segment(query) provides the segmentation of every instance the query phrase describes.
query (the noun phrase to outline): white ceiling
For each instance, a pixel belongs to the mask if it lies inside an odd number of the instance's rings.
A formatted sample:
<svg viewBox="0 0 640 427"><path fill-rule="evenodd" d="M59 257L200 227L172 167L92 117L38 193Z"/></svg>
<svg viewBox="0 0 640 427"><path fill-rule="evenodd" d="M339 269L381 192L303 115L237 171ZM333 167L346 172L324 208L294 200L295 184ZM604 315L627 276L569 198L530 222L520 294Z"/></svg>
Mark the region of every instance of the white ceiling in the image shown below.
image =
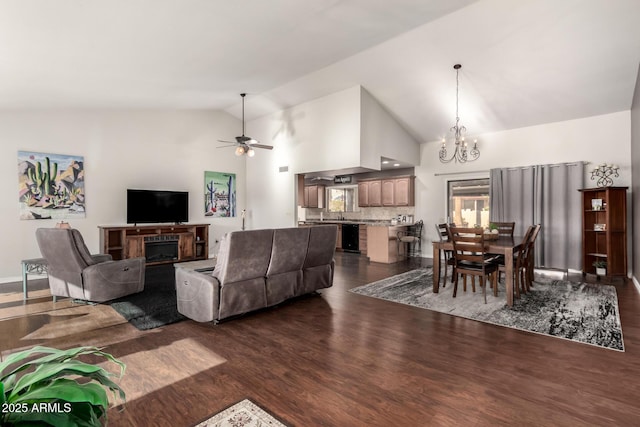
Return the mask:
<svg viewBox="0 0 640 427"><path fill-rule="evenodd" d="M246 110L249 119L360 84L382 103L419 141L433 141L442 138L455 121L455 63L463 63L460 75L460 118L471 134L501 130L589 116L630 109L640 58L640 0L268 0L0 0L0 108L203 108L226 109L239 117L239 92L248 92Z"/></svg>

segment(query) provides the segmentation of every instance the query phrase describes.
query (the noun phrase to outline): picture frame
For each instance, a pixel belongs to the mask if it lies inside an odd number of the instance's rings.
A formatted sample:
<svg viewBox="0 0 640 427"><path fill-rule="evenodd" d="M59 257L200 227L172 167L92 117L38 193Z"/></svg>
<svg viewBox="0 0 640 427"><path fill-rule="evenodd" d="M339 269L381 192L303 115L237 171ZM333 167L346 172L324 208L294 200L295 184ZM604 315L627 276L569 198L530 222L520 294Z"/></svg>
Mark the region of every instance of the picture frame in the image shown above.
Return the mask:
<svg viewBox="0 0 640 427"><path fill-rule="evenodd" d="M606 224L605 224L598 223L594 224L594 231L605 231L606 229Z"/></svg>
<svg viewBox="0 0 640 427"><path fill-rule="evenodd" d="M592 210L597 211L599 211L603 209L603 199L592 199L591 202Z"/></svg>

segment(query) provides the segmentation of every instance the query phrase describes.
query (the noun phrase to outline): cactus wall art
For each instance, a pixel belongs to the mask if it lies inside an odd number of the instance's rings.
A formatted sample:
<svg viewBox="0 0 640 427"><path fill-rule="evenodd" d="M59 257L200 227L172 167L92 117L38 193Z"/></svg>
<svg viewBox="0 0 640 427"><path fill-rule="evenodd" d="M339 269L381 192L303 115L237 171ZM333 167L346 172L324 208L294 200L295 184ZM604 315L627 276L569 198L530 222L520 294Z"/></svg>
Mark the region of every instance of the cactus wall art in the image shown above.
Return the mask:
<svg viewBox="0 0 640 427"><path fill-rule="evenodd" d="M81 218L85 217L84 170L84 164L83 157L77 156L18 151L18 173L20 218L25 220L36 219L58 219Z"/></svg>
<svg viewBox="0 0 640 427"><path fill-rule="evenodd" d="M229 173L205 171L204 184L205 216L214 217L236 217L236 174Z"/></svg>

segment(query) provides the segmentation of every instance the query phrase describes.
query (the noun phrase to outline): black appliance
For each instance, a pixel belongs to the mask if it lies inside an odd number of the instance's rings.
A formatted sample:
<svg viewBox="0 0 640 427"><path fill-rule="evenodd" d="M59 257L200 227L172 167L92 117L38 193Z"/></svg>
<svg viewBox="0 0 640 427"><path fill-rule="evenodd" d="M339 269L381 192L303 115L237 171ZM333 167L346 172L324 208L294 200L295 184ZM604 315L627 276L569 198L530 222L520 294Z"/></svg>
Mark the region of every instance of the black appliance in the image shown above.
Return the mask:
<svg viewBox="0 0 640 427"><path fill-rule="evenodd" d="M189 214L188 210L189 204L188 192L182 191L169 191L149 190L127 189L127 223L131 224L146 223L163 223L167 222L178 223L188 222L189 218Z"/></svg>
<svg viewBox="0 0 640 427"><path fill-rule="evenodd" d="M349 252L359 252L359 224L348 224L344 223L346 224L342 224L342 250Z"/></svg>

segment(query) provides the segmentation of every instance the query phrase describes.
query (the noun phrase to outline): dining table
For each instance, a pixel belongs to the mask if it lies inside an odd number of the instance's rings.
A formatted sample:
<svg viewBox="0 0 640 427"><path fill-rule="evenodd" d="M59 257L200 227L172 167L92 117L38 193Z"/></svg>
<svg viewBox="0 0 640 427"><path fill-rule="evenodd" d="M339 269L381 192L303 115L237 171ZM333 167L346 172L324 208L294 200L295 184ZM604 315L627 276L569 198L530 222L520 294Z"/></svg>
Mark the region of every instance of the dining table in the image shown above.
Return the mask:
<svg viewBox="0 0 640 427"><path fill-rule="evenodd" d="M484 240L486 254L504 255L505 269L506 304L511 307L514 301L514 255L521 247L523 240L523 236L508 236L501 235L496 240ZM453 243L450 241L433 241L433 293L439 293L439 284L441 257L441 251L446 250L453 250Z"/></svg>

